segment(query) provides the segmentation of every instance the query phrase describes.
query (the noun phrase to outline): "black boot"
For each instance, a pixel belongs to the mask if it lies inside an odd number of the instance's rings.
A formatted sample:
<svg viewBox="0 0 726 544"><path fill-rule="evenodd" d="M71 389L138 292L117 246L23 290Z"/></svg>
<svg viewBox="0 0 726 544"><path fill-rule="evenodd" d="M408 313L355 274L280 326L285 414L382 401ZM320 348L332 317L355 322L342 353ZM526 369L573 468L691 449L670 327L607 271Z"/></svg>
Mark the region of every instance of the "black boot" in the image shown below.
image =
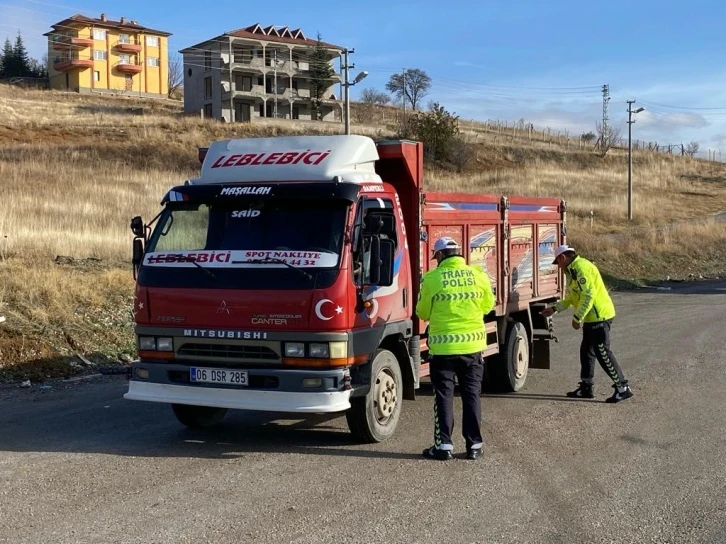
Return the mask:
<svg viewBox="0 0 726 544"><path fill-rule="evenodd" d="M615 390L614 394L610 397L606 399L606 403L616 403L626 399L631 398L633 394L627 382L623 382L620 387L614 384L612 385Z"/></svg>
<svg viewBox="0 0 726 544"><path fill-rule="evenodd" d="M434 446L430 446L432 447L425 449L422 453L423 456L429 459L434 459L444 461L452 459L452 454L450 450L445 450L439 449Z"/></svg>
<svg viewBox="0 0 726 544"><path fill-rule="evenodd" d="M478 460L482 453L482 448L468 448L467 451L467 459L472 460Z"/></svg>
<svg viewBox="0 0 726 544"><path fill-rule="evenodd" d="M567 392L567 397L574 398L582 398L593 399L594 397L593 384L584 382L579 382L578 388L573 391Z"/></svg>

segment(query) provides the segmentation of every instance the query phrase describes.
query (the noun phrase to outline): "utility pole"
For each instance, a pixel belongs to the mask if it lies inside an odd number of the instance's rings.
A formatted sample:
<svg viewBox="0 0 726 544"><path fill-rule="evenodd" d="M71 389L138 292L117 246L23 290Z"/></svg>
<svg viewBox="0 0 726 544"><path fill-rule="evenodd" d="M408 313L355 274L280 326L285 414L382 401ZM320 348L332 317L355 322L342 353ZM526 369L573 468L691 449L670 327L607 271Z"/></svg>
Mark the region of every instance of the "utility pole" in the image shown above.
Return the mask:
<svg viewBox="0 0 726 544"><path fill-rule="evenodd" d="M636 110L632 110L632 105L636 100L627 100L628 108L628 154L628 220L632 221L633 217L632 192L632 125L635 121L633 118L633 114L637 114L645 109L641 107Z"/></svg>
<svg viewBox="0 0 726 544"><path fill-rule="evenodd" d="M349 65L349 54L355 53L355 49L343 49L344 61L343 69L344 73L344 97L345 111L344 115L345 131L346 136L350 134L350 103L349 88L351 85L349 81L349 73L350 69L355 67L355 65Z"/></svg>
<svg viewBox="0 0 726 544"><path fill-rule="evenodd" d="M362 71L355 77L353 81L349 81L349 70L356 66L353 64L349 64L349 60L348 55L354 53L354 49L343 49L344 61L344 66L342 66L344 74L344 80L343 85L344 89L345 113L345 134L350 135L350 97L349 88L363 80L368 75L368 71Z"/></svg>
<svg viewBox="0 0 726 544"><path fill-rule="evenodd" d="M601 149L605 149L606 143L605 138L607 138L609 134L609 128L608 105L610 100L609 85L607 84L602 85L603 103L602 124L601 126L600 143Z"/></svg>
<svg viewBox="0 0 726 544"><path fill-rule="evenodd" d="M229 70L229 95L230 117L230 122L236 121L236 118L234 108L234 90L233 67L234 61L232 45L232 40L233 39L229 38L229 64L228 62ZM221 56L221 49L222 45L220 42L220 58Z"/></svg>
<svg viewBox="0 0 726 544"><path fill-rule="evenodd" d="M278 116L278 107L277 94L278 90L277 83L277 50L273 49L274 76L273 88L274 98L274 106L273 117L276 119Z"/></svg>

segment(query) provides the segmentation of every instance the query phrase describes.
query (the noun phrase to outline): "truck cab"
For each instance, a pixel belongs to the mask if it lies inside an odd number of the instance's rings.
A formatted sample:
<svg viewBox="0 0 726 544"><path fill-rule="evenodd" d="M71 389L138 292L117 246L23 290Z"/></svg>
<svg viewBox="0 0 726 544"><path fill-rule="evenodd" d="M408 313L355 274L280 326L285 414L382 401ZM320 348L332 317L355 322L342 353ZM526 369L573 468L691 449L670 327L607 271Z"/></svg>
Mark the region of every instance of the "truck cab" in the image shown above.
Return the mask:
<svg viewBox="0 0 726 544"><path fill-rule="evenodd" d="M406 347L412 333L412 280L407 241L396 191L375 172L376 146L369 138L331 136L214 141L207 152L200 177L168 191L162 202L163 209L151 226L134 218L134 264L137 275L135 308L138 361L133 366L126 399L170 403L180 421L193 427L219 422L228 408L288 412L346 412L355 433L368 440L383 440L395 429L404 395L412 397L418 370Z"/></svg>

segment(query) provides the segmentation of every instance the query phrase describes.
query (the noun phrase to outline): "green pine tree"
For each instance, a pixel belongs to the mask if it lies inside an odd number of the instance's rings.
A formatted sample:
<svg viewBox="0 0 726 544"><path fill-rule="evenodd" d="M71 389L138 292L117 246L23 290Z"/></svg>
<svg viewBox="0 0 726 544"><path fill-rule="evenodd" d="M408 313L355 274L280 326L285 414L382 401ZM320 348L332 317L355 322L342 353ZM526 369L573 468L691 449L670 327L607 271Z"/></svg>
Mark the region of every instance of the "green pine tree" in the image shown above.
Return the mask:
<svg viewBox="0 0 726 544"><path fill-rule="evenodd" d="M13 50L15 69L16 73L12 75L16 77L26 77L31 76L31 69L29 56L20 32L18 32Z"/></svg>
<svg viewBox="0 0 726 544"><path fill-rule="evenodd" d="M8 37L6 39L1 57L2 59L2 65L0 70L2 73L2 77L7 78L12 77L12 73L14 62L14 50Z"/></svg>
<svg viewBox="0 0 726 544"><path fill-rule="evenodd" d="M312 52L309 64L311 107L314 113L314 120L321 120L322 102L328 90L335 82L334 76L336 75L335 71L330 62L330 54L322 42L319 32L317 38L317 43Z"/></svg>

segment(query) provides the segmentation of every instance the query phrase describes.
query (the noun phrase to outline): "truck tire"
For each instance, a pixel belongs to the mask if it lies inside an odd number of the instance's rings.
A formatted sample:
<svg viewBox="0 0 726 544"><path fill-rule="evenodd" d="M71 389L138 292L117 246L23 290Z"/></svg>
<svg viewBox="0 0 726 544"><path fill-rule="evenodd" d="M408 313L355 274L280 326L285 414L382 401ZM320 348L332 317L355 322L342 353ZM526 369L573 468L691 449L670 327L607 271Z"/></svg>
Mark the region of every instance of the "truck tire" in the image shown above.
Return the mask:
<svg viewBox="0 0 726 544"><path fill-rule="evenodd" d="M519 322L513 322L508 330L505 341L500 347L500 353L487 359L485 369L484 390L493 393L508 393L520 391L525 384L528 373L530 354L529 340L525 326Z"/></svg>
<svg viewBox="0 0 726 544"><path fill-rule="evenodd" d="M402 375L398 361L393 353L387 350L378 349L372 363L371 374L371 386L369 392L363 397L358 397L351 399L351 407L345 414L350 431L357 439L367 443L381 442L391 437L394 433L400 417L402 402L403 386Z"/></svg>
<svg viewBox="0 0 726 544"><path fill-rule="evenodd" d="M224 418L228 410L224 408L210 407L189 405L177 404L172 404L172 409L179 422L190 428L205 428L214 426L220 423Z"/></svg>

